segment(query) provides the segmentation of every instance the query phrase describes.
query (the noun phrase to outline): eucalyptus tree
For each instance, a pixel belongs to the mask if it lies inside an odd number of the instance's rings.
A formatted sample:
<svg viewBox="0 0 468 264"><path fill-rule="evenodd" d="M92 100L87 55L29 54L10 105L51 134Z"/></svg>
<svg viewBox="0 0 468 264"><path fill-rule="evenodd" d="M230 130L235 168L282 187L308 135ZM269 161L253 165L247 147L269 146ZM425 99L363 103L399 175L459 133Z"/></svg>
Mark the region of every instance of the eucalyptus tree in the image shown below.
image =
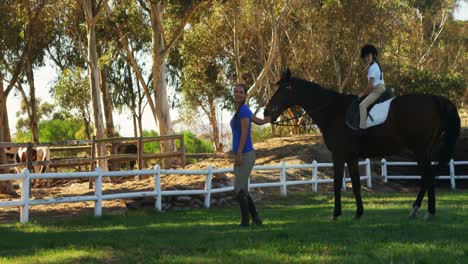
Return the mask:
<svg viewBox="0 0 468 264"><path fill-rule="evenodd" d="M15 1L9 0L11 1L0 1L0 8L0 78L0 142L11 141L8 120L7 100L8 96L13 89L23 69L25 53L27 46L22 45L21 37L16 33L21 31L22 25L15 18L16 10L14 4ZM17 195L13 187L12 181L0 181L0 192L13 195ZM0 162L5 165L6 162L6 157L3 147L0 151ZM6 90L4 86L5 82L7 85ZM3 173L6 171L2 169L1 172Z"/></svg>
<svg viewBox="0 0 468 264"><path fill-rule="evenodd" d="M282 19L287 12L289 1L261 1L260 9L257 1L215 1L210 9L202 12L196 17L184 36L181 47L178 51L171 54L170 59L171 73L180 79L179 87L183 95L183 101L181 105L193 110L201 109L208 118L210 126L212 143L217 151L221 151L218 118L220 108L232 108L231 87L236 83L242 83L246 82L250 84L249 97L253 96L257 104L262 96L259 88L263 87L270 76L272 66L277 59L278 30ZM262 46L257 44L261 42Z"/></svg>
<svg viewBox="0 0 468 264"><path fill-rule="evenodd" d="M133 122L133 133L135 137L143 136L143 125L142 120L144 111L147 105L147 100L142 87L138 81L135 81L134 76L132 73L130 65L122 58L119 58L113 62L111 75L110 76L110 83L112 86L112 101L115 106L115 108L121 111L124 109L130 110ZM151 78L149 78L147 83L148 87L151 87ZM128 125L125 129L131 129Z"/></svg>
<svg viewBox="0 0 468 264"><path fill-rule="evenodd" d="M171 55L170 62L173 72L180 71L180 85L177 90L181 90L183 97L183 102L180 106L192 111L201 110L209 119L211 141L216 151L221 151L219 125L218 121L219 109L226 108L225 99L230 95L229 81L226 77L229 71L229 64L226 57L226 47L229 47L229 39L230 31L227 25L223 20L223 5L217 1L210 10L202 12L198 20L191 25L190 29L186 32L180 48L177 53L175 52Z"/></svg>
<svg viewBox="0 0 468 264"><path fill-rule="evenodd" d="M50 35L53 24L51 15L54 11L51 7L52 1L48 0L32 1L25 0L23 1L3 1L1 10L6 12L0 16L6 20L7 25L2 28L2 52L2 61L3 67L10 79L7 87L2 95L3 102L14 87L22 90L24 86L18 84L23 83L27 83L28 92L22 91L23 99L29 111L30 128L32 132L34 142L38 142L36 110L36 91L33 68L43 64L45 49L51 41Z"/></svg>
<svg viewBox="0 0 468 264"><path fill-rule="evenodd" d="M203 4L210 2L210 0L190 1L172 1L168 2L164 1L148 0L139 0L138 2L144 15L147 16L146 27L151 33L152 78L153 99L138 67L135 59L132 55L125 38L126 33L122 29L119 33L120 42L124 48L128 60L139 81L145 92L148 102L161 136L173 133L172 123L169 111L169 106L167 93L166 66L167 58L171 50L175 48L183 34L186 26L192 17ZM163 152L175 150L175 146L172 141L161 142L161 149ZM169 165L174 161L168 161Z"/></svg>
<svg viewBox="0 0 468 264"><path fill-rule="evenodd" d="M151 52L151 33L148 27L146 26L149 21L149 17L142 15L142 9L136 1L126 0L113 1L112 12L109 7L106 11L106 18L110 26L115 30L117 38L113 38L114 48L113 54L115 55L111 61L110 84L112 88L112 102L118 110L127 109L131 112L134 123L134 136L142 136L143 131L142 124L143 111L148 103L148 98L151 98L153 91L151 82L152 78L151 69L148 65L152 61L145 59ZM144 96L146 92L149 96ZM143 87L141 83L145 84Z"/></svg>
<svg viewBox="0 0 468 264"><path fill-rule="evenodd" d="M30 128L32 132L34 142L39 142L38 128L37 124L38 124L36 97L36 91L35 80L33 71L34 67L43 65L46 48L50 45L52 39L51 35L54 23L53 18L55 10L53 7L53 1L49 0L34 1L19 1L19 9L26 14L23 21L24 24L29 24L28 31L31 31L31 35L26 44L31 46L31 47L26 54L25 67L24 72L27 81L29 93L26 97L26 91L21 91L25 104L29 111ZM22 86L18 85L18 89L22 90ZM31 12L37 9L36 13Z"/></svg>
<svg viewBox="0 0 468 264"><path fill-rule="evenodd" d="M190 19L201 6L211 0L189 1L175 1L171 3L163 1L147 0L145 5L142 0L139 1L150 16L152 39L152 67L154 99L155 99L156 117L160 136L167 135L173 133L172 122L170 115L167 92L166 69L166 60L168 55L171 51L178 43L184 32L186 26ZM162 152L175 150L175 146L172 141L167 141L161 143L161 148ZM172 24L167 25L164 20L166 15L170 15L171 10L173 15Z"/></svg>
<svg viewBox="0 0 468 264"><path fill-rule="evenodd" d="M1 24L0 29L0 84L0 141L10 141L10 132L8 118L7 100L8 96L14 88L23 71L27 50L30 46L26 45L21 35L17 33L22 31L24 26L16 18L18 15L17 9L15 3L17 1L9 0L0 2L0 20Z"/></svg>
<svg viewBox="0 0 468 264"><path fill-rule="evenodd" d="M91 139L91 127L90 129L91 121L90 101L89 86L89 81L86 77L84 70L77 66L74 70L67 69L63 70L53 90L54 99L63 111L68 113L72 119L81 121L85 129L85 134L87 139Z"/></svg>
<svg viewBox="0 0 468 264"><path fill-rule="evenodd" d="M98 139L104 138L104 127L102 110L101 99L101 95L100 74L98 62L98 50L96 30L96 25L98 21L103 14L103 10L107 5L108 0L81 0L80 3L85 16L87 39L87 55L86 59L90 83L90 90L93 113L93 121L95 134ZM102 157L106 156L106 149L104 144L97 144L97 150L98 156ZM101 158L98 163L102 169L107 170L107 160Z"/></svg>
<svg viewBox="0 0 468 264"><path fill-rule="evenodd" d="M68 0L57 2L57 8L62 10L55 19L54 38L51 47L47 49L48 54L57 67L62 71L73 71L77 68L84 69L92 69L87 53L89 49L89 43L87 39L89 28L85 9L84 2L80 2ZM112 60L112 41L116 35L112 30L112 26L104 19L96 19L94 27L94 31L98 34L99 40L96 44L96 58L98 65L97 73L99 82L99 95L102 96L102 107L104 111L105 123L105 135L110 138L115 136L112 112L112 106L108 83L109 68L110 60ZM103 6L105 2L91 2L91 9L96 9L99 5ZM89 81L90 86L87 91L91 94L91 84Z"/></svg>
<svg viewBox="0 0 468 264"><path fill-rule="evenodd" d="M47 9L51 1L44 0L34 1L15 1L7 0L0 2L0 70L0 141L11 141L10 131L8 121L8 110L6 106L6 101L11 91L22 81L22 77L25 75L28 83L29 91L29 101L24 97L29 104L28 105L31 109L30 126L33 132L33 141L38 142L37 129L35 93L33 67L42 63L44 51L43 50L48 42L48 32L51 19ZM5 192L14 193L11 182L1 182L0 189ZM2 163L5 161L3 150L0 156ZM7 84L6 89L3 83Z"/></svg>
<svg viewBox="0 0 468 264"><path fill-rule="evenodd" d="M27 134L32 134L30 127L30 120L31 114L26 112L29 112L30 110L27 102L23 98L20 105L20 111L16 112L17 121L16 128L17 132L31 132ZM37 111L36 116L38 124L42 121L50 118L53 114L54 108L53 104L46 102L42 102L39 98L36 101L36 107ZM25 140L30 141L30 138Z"/></svg>

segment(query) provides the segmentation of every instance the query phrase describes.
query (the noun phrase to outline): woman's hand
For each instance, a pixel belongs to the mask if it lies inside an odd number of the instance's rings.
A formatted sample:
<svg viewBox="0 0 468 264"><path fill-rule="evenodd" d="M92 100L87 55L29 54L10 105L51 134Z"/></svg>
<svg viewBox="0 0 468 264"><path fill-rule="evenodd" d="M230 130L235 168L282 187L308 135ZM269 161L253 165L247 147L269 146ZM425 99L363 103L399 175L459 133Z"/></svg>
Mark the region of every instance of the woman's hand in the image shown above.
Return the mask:
<svg viewBox="0 0 468 264"><path fill-rule="evenodd" d="M234 163L235 161L235 166L241 166L241 153L237 153L235 156L235 160Z"/></svg>
<svg viewBox="0 0 468 264"><path fill-rule="evenodd" d="M264 119L259 118L255 116L252 117L252 122L258 125L263 125L271 122L271 117L268 116L264 117Z"/></svg>

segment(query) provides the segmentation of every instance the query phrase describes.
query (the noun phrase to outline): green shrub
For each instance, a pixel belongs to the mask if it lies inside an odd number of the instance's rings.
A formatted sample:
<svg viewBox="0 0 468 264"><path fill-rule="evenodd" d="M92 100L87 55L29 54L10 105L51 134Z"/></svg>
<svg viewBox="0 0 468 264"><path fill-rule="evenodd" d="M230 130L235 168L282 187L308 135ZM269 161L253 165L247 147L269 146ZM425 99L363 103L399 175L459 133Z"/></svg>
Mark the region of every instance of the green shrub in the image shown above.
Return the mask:
<svg viewBox="0 0 468 264"><path fill-rule="evenodd" d="M263 141L268 138L271 138L272 136L272 131L270 126L257 126L253 125L251 131L251 135L253 143L255 143Z"/></svg>
<svg viewBox="0 0 468 264"><path fill-rule="evenodd" d="M147 153L160 153L160 143L156 141L154 142L148 142L144 144L144 152ZM154 130L149 130L151 131L145 130L143 132L143 137L152 137L159 136L158 132L157 132Z"/></svg>
<svg viewBox="0 0 468 264"><path fill-rule="evenodd" d="M462 103L464 98L464 94L466 90L466 84L464 78L458 75L448 74L437 74L433 72L425 70L418 70L413 68L404 71L401 76L399 85L394 86L396 95L399 95L411 93L433 94L447 97L459 107Z"/></svg>
<svg viewBox="0 0 468 264"><path fill-rule="evenodd" d="M79 120L70 120L54 119L50 120L41 121L38 125L39 142L53 142L70 140L74 140L76 139L81 140L86 138L84 131L84 127L83 123ZM30 130L26 131L20 131L22 130L16 132L13 138L13 142L32 142L32 133Z"/></svg>
<svg viewBox="0 0 468 264"><path fill-rule="evenodd" d="M202 139L197 138L193 133L186 131L185 130L184 135L185 148L187 153L213 153L214 151L213 147L212 147L210 142ZM160 153L160 142L149 142L144 144L144 152L149 153ZM144 137L154 137L159 136L158 132L151 130L149 131L144 129L143 134ZM180 143L177 139L176 144L177 148L180 148Z"/></svg>
<svg viewBox="0 0 468 264"><path fill-rule="evenodd" d="M185 148L187 153L214 153L214 149L210 141L204 140L196 137L192 132L186 131L184 132L184 136ZM178 143L178 147L180 146Z"/></svg>

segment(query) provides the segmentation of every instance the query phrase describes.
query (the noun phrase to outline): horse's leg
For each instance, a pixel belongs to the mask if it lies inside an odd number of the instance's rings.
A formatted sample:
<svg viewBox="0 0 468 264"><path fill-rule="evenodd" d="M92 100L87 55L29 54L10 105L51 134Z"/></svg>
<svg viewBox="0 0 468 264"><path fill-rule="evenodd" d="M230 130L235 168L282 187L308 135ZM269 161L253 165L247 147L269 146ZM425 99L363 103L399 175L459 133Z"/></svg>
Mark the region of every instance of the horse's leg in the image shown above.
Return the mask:
<svg viewBox="0 0 468 264"><path fill-rule="evenodd" d="M334 181L334 210L332 220L336 220L340 216L342 211L341 206L341 192L343 176L344 168L344 159L336 157L337 156L333 155Z"/></svg>
<svg viewBox="0 0 468 264"><path fill-rule="evenodd" d="M356 159L352 159L354 160L348 160L347 162L352 182L352 187L356 202L356 213L354 217L355 219L359 219L363 214L364 211L363 206L361 194L361 185L360 180L358 160Z"/></svg>
<svg viewBox="0 0 468 264"><path fill-rule="evenodd" d="M426 190L422 181L422 179L421 178L420 190L417 196L416 200L413 204L408 217L413 219L416 218L417 214L418 211L421 206L422 201L424 197Z"/></svg>
<svg viewBox="0 0 468 264"><path fill-rule="evenodd" d="M422 158L420 158L417 163L418 163L419 170L421 174L420 185L420 189L417 195L417 197L411 209L408 217L412 219L415 219L417 215L418 211L421 206L425 193L427 189L425 184L424 181L426 170L427 163L426 159Z"/></svg>
<svg viewBox="0 0 468 264"><path fill-rule="evenodd" d="M432 183L430 187L428 187L428 211L425 215L423 220L428 221L429 220L435 216L436 209L435 190L434 182L434 178L432 176Z"/></svg>
<svg viewBox="0 0 468 264"><path fill-rule="evenodd" d="M435 193L433 183L434 185L434 173L430 163L430 159L423 159L417 162L421 172L420 190L417 196L415 203L414 203L409 215L410 218L416 218L417 212L421 206L426 190L428 191L428 214L426 214L425 219L427 220L430 216L435 214Z"/></svg>
<svg viewBox="0 0 468 264"><path fill-rule="evenodd" d="M426 221L435 216L436 209L435 192L435 173L434 169L429 160L425 165L424 170L424 179L423 177L425 187L426 187L428 194L428 212L425 214L424 219Z"/></svg>

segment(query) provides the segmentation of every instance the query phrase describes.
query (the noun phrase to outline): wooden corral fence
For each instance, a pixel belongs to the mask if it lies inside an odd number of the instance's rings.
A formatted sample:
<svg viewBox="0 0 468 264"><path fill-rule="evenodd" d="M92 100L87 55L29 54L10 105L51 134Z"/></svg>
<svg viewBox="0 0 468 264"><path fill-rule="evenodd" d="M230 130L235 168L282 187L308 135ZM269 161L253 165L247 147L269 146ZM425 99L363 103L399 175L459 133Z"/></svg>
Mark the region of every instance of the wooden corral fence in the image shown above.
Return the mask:
<svg viewBox="0 0 468 264"><path fill-rule="evenodd" d="M27 168L31 171L33 166L48 165L50 170L56 170L59 168L67 168L74 167L81 172L81 166L85 166L85 171L94 171L96 167L96 161L104 159L110 161L117 161L120 170L120 163L135 161L140 171L146 167L146 161L151 159L164 160L170 158L178 158L181 165L184 166L186 162L186 157L185 144L183 135L179 134L177 135L146 137L131 137L111 138L87 140L74 140L58 142L40 143L22 143L0 142L0 151L6 151L7 148L16 149L23 147L27 147L27 157L26 162L20 163L16 163L14 160L8 159L0 164L0 170L6 173L13 172L15 167L19 166L23 166ZM156 153L145 153L144 150L145 143L167 141L172 140L175 146L177 146L176 141L179 140L179 147L174 152ZM51 154L51 159L48 161L32 161L32 149L38 147L45 147L49 147ZM136 153L117 153L118 147L124 145L130 144L136 145ZM96 154L96 144L105 144L108 151L106 156L100 157ZM92 188L92 182L90 178L90 188ZM114 165L111 169L117 169Z"/></svg>

